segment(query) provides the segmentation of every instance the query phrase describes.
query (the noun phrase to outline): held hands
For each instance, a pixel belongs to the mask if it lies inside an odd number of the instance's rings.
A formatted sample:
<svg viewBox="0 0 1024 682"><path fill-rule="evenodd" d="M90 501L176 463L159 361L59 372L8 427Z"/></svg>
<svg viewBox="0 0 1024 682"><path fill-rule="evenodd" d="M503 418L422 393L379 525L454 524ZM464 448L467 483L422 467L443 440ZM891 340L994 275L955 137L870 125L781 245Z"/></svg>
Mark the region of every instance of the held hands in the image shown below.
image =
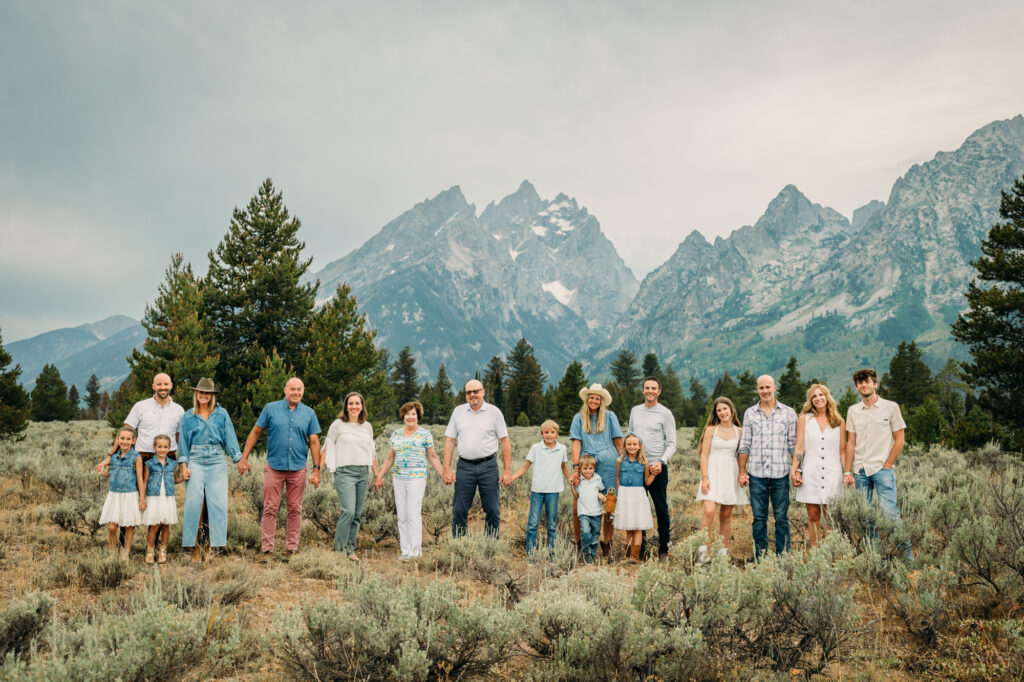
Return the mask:
<svg viewBox="0 0 1024 682"><path fill-rule="evenodd" d="M187 481L190 477L191 473L189 468L184 462L181 466L181 474L183 479Z"/></svg>
<svg viewBox="0 0 1024 682"><path fill-rule="evenodd" d="M740 487L746 487L749 483L749 475L744 472L738 475L738 483Z"/></svg>
<svg viewBox="0 0 1024 682"><path fill-rule="evenodd" d="M311 485L315 488L319 487L320 481L320 469L313 469L310 475L308 480Z"/></svg>
<svg viewBox="0 0 1024 682"><path fill-rule="evenodd" d="M376 476L373 484L375 489L380 490L384 486L384 482L382 476Z"/></svg>
<svg viewBox="0 0 1024 682"><path fill-rule="evenodd" d="M251 468L251 466L246 458L242 458L237 464L238 471L241 476L248 472Z"/></svg>
<svg viewBox="0 0 1024 682"><path fill-rule="evenodd" d="M574 467L573 471L569 479L572 486L578 486L580 482L580 473L578 469Z"/></svg>
<svg viewBox="0 0 1024 682"><path fill-rule="evenodd" d="M658 461L653 463L649 465L651 473L657 475L661 473L662 469L662 462Z"/></svg>
<svg viewBox="0 0 1024 682"><path fill-rule="evenodd" d="M442 480L445 485L452 485L456 479L455 474L451 470L446 468L442 473Z"/></svg>
<svg viewBox="0 0 1024 682"><path fill-rule="evenodd" d="M507 471L502 473L500 480L502 484L506 487L510 485L513 479L512 474Z"/></svg>
<svg viewBox="0 0 1024 682"><path fill-rule="evenodd" d="M803 483L802 476L800 471L796 469L792 469L790 475L791 480L794 486L799 488Z"/></svg>
<svg viewBox="0 0 1024 682"><path fill-rule="evenodd" d="M145 497L141 497L143 498L140 498L139 506L139 510L144 511L146 510L146 501Z"/></svg>
<svg viewBox="0 0 1024 682"><path fill-rule="evenodd" d="M852 474L847 472L843 476L843 482L846 486L850 486L854 484L855 480Z"/></svg>

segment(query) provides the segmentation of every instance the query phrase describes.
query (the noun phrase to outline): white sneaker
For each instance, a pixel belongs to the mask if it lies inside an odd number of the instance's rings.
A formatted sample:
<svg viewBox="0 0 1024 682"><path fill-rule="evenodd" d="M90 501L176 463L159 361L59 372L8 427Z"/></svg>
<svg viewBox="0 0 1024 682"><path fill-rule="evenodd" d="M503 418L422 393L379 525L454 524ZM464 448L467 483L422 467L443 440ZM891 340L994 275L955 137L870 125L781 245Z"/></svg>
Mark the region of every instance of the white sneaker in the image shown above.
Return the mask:
<svg viewBox="0 0 1024 682"><path fill-rule="evenodd" d="M723 547L719 550L719 554L722 556L728 556L728 553L729 555L728 549Z"/></svg>

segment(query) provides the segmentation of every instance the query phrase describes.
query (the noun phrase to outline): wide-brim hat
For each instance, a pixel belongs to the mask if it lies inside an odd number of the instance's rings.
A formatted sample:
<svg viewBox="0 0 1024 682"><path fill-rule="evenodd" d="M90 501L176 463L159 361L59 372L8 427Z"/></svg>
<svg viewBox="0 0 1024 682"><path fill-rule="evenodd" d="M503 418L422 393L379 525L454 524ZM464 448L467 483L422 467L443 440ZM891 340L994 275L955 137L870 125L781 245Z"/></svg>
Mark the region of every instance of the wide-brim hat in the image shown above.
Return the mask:
<svg viewBox="0 0 1024 682"><path fill-rule="evenodd" d="M582 388L579 392L579 396L581 400L586 401L588 396L596 393L602 397L603 405L607 408L612 402L612 395L599 383L595 383L590 386Z"/></svg>
<svg viewBox="0 0 1024 682"><path fill-rule="evenodd" d="M211 378L203 377L199 381L192 389L193 392L218 393L220 392L215 387L214 381Z"/></svg>

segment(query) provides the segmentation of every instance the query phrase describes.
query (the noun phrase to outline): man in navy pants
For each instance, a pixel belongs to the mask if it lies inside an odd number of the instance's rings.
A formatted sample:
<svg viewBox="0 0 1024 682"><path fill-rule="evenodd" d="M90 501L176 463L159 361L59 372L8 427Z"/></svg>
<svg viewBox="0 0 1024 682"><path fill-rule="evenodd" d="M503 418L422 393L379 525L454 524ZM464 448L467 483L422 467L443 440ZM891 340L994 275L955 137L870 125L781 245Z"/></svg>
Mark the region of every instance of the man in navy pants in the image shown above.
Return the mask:
<svg viewBox="0 0 1024 682"><path fill-rule="evenodd" d="M465 384L466 404L457 406L453 412L446 430L442 477L445 484L454 484L452 531L454 538L466 534L468 512L478 489L485 516L485 532L494 537L498 535L500 520L499 483L507 486L511 481L511 447L506 425L500 409L484 401L484 387L479 380L471 380ZM451 459L457 443L458 459L456 472L451 470ZM503 471L499 478L497 458L500 446L503 463Z"/></svg>

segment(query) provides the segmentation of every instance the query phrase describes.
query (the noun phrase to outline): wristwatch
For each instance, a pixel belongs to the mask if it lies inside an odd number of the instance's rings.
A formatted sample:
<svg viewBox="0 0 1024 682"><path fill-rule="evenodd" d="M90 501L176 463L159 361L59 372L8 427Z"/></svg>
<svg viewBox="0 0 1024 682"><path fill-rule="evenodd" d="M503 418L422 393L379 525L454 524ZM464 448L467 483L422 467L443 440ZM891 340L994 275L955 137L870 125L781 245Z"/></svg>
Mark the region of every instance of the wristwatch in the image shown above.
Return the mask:
<svg viewBox="0 0 1024 682"><path fill-rule="evenodd" d="M315 471L320 471L321 468L320 465L313 465L312 469Z"/></svg>

